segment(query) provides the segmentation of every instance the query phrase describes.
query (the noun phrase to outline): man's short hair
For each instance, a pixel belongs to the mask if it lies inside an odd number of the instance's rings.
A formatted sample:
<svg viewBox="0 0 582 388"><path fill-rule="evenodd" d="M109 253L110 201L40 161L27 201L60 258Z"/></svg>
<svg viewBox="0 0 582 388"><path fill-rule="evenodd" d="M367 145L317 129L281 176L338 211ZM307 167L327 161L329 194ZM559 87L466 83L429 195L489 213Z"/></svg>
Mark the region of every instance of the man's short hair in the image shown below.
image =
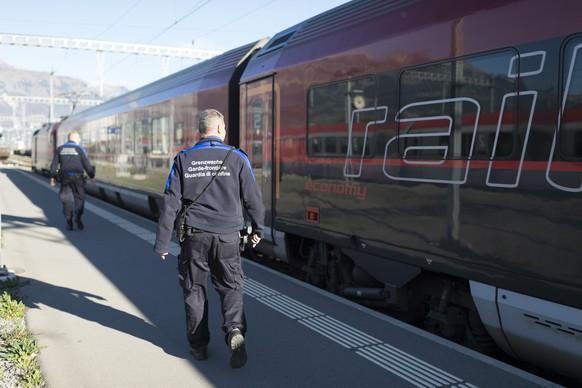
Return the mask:
<svg viewBox="0 0 582 388"><path fill-rule="evenodd" d="M206 134L210 128L212 129L224 122L224 117L218 110L212 109L206 109L200 113L198 121L198 129L201 134Z"/></svg>
<svg viewBox="0 0 582 388"><path fill-rule="evenodd" d="M68 134L68 141L76 141L74 142L80 141L80 136L78 132L74 131L73 131Z"/></svg>

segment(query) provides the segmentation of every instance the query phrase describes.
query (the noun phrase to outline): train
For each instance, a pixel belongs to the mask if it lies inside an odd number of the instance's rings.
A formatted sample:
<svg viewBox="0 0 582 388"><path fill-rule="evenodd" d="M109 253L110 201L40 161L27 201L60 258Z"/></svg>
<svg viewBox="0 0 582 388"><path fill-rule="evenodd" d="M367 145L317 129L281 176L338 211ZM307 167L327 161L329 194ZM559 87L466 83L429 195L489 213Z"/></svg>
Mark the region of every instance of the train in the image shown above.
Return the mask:
<svg viewBox="0 0 582 388"><path fill-rule="evenodd" d="M5 160L9 158L12 153L12 150L10 146L5 144L0 144L0 160Z"/></svg>
<svg viewBox="0 0 582 388"><path fill-rule="evenodd" d="M265 237L255 250L301 269L306 281L360 303L390 313L448 339L487 353L497 351L582 381L582 125L582 3L576 0L549 2L545 0L357 0L339 6L268 37L231 50L38 130L32 138L32 168L46 174L55 147L65 142L68 132L77 130L98 174L94 186L87 187L90 193L157 220L163 192L174 155L197 142L196 114L209 107L225 113L228 143L247 151L267 209Z"/></svg>

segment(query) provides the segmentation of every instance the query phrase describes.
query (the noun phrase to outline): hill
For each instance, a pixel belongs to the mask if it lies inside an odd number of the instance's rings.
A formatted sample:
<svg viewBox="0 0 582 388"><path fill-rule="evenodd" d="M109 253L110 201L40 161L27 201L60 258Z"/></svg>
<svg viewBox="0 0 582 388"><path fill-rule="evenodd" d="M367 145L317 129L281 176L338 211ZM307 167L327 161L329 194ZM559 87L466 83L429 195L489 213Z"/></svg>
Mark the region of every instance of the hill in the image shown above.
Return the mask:
<svg viewBox="0 0 582 388"><path fill-rule="evenodd" d="M0 144L8 145L14 150L20 152L30 150L33 132L49 121L50 104L46 102L18 101L18 97L39 97L48 98L51 94L50 90L51 76L48 72L33 71L20 69L0 60ZM77 104L75 100L84 99L105 101L127 92L126 88L117 86L103 85L103 98L99 97L99 86L91 86L79 79L71 77L53 76L53 97L69 99L66 104L54 104L53 122L64 116L69 116L74 108L76 113L90 106Z"/></svg>
<svg viewBox="0 0 582 388"><path fill-rule="evenodd" d="M17 68L0 59L0 116L9 116L14 114L13 108L7 100L1 97L6 96L50 97L50 73L46 72L30 71ZM78 96L84 99L100 99L98 87L94 86L90 86L85 82L76 78L61 76L53 76L53 96L57 97L74 96ZM36 103L26 103L25 116L46 115L48 119L48 104ZM117 86L104 85L104 101L122 94L128 91L126 88ZM55 117L70 114L71 106L63 106L55 105ZM21 107L15 107L19 110L18 114L21 114ZM78 105L77 110L84 108ZM2 124L6 128L6 122Z"/></svg>
<svg viewBox="0 0 582 388"><path fill-rule="evenodd" d="M17 68L5 62L0 59L0 144L8 145L14 150L23 151L30 150L33 131L49 121L50 104L46 102L28 102L15 101L14 97L39 97L48 98L51 94L50 90L51 76L49 72L31 71ZM104 101L115 97L127 92L127 88L115 86L104 85L103 91L104 97L100 99L98 86L90 86L85 82L77 78L61 76L53 76L53 98L66 98L70 101L66 104L54 104L53 121L71 114L75 100L83 99ZM75 104L75 113L84 109L89 105Z"/></svg>

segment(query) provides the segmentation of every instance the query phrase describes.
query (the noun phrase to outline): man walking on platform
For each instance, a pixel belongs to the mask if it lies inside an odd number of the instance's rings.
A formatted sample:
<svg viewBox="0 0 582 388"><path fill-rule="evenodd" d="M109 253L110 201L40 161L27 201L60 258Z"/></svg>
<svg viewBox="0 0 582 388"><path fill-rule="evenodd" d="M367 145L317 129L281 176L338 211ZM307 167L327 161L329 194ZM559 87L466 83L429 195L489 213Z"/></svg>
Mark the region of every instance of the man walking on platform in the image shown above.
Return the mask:
<svg viewBox="0 0 582 388"><path fill-rule="evenodd" d="M54 187L58 178L61 185L59 196L63 204L63 212L67 222L66 230L73 230L73 216L75 216L76 223L79 230L84 230L84 225L82 220L85 198L85 182L84 171L90 177L92 185L95 174L95 168L91 165L85 150L80 144L81 139L78 132L71 132L68 136L68 142L58 147L55 151L52 162L50 175L51 177L50 184Z"/></svg>
<svg viewBox="0 0 582 388"><path fill-rule="evenodd" d="M260 242L264 226L264 208L260 189L256 181L247 155L242 150L224 144L226 130L224 116L212 108L200 113L198 128L202 138L194 147L179 153L175 158L164 193L164 204L159 218L154 251L164 259L169 251L169 245L175 224L181 245L181 252L178 258L179 281L183 291L187 328L187 337L192 355L199 361L208 358L207 349L210 339L208 316L207 281L210 273L213 286L220 296L225 339L230 351L230 366L235 369L244 366L247 360L245 345L246 321L243 306L243 275L239 233L244 227L243 208L247 211L252 223L251 241L253 248ZM185 215L184 222L181 221L181 214Z"/></svg>

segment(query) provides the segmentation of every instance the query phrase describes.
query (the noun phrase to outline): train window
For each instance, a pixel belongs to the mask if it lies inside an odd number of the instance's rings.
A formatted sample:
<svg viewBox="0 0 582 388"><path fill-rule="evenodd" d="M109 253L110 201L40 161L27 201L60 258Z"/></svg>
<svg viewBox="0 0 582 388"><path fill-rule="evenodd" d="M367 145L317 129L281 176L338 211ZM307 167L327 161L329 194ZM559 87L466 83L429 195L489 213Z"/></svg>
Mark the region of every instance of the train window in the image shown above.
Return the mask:
<svg viewBox="0 0 582 388"><path fill-rule="evenodd" d="M122 145L123 153L128 154L133 154L133 134L134 136L133 130L129 129L132 127L128 124L126 123L121 125L122 141Z"/></svg>
<svg viewBox="0 0 582 388"><path fill-rule="evenodd" d="M139 155L144 153L144 149L142 144L144 135L143 134L142 121L138 121L134 123L134 130L133 141L134 139L133 148L134 154Z"/></svg>
<svg viewBox="0 0 582 388"><path fill-rule="evenodd" d="M184 130L183 126L184 124L183 122L179 122L174 124L174 145L178 146L182 146L185 144L184 139Z"/></svg>
<svg viewBox="0 0 582 388"><path fill-rule="evenodd" d="M517 104L528 104L527 97L518 96L518 78L507 76L516 53L511 49L498 52L419 67L403 71L400 78L400 108L397 116L399 137L398 150L402 158L433 159L506 158L514 153L517 128L521 128L521 120L517 115Z"/></svg>
<svg viewBox="0 0 582 388"><path fill-rule="evenodd" d="M249 120L248 126L249 130L246 135L247 140L250 145L250 160L255 173L263 166L263 151L265 132L267 132L270 112L269 109L270 102L265 100L266 96L264 95L259 95L250 97L250 110L248 118Z"/></svg>
<svg viewBox="0 0 582 388"><path fill-rule="evenodd" d="M97 130L97 150L100 160L107 160L109 154L108 139L109 141L107 127L100 126Z"/></svg>
<svg viewBox="0 0 582 388"><path fill-rule="evenodd" d="M559 133L559 141L560 153L567 159L578 159L582 158L582 127L579 123L582 117L582 38L577 38L569 41L565 47L564 55L563 82L562 88L563 94L563 111L561 117Z"/></svg>
<svg viewBox="0 0 582 388"><path fill-rule="evenodd" d="M116 154L117 156L121 149L121 127L116 125L111 125L107 127L107 133L108 137L107 142L107 156L108 160L114 160Z"/></svg>
<svg viewBox="0 0 582 388"><path fill-rule="evenodd" d="M285 32L276 37L261 51L260 56L272 51L276 50L284 46L287 41L294 35L297 30L298 29L294 29L289 32Z"/></svg>
<svg viewBox="0 0 582 388"><path fill-rule="evenodd" d="M309 138L311 139L308 143L308 153L311 154L320 154L322 153L322 149L321 144L322 140L320 137L313 136Z"/></svg>
<svg viewBox="0 0 582 388"><path fill-rule="evenodd" d="M90 153L95 153L94 140L93 142L94 137L93 137L90 129L86 131L85 130L81 132L81 141L84 148Z"/></svg>
<svg viewBox="0 0 582 388"><path fill-rule="evenodd" d="M271 154L273 127L273 119L275 114L273 110L273 78L266 78L246 85L241 90L241 97L244 107L241 111L241 121L244 147L249 153L249 159L255 176L264 178L261 185L266 182L270 182ZM264 185L262 189L267 189Z"/></svg>
<svg viewBox="0 0 582 388"><path fill-rule="evenodd" d="M169 146L168 142L169 136L169 117L160 117L152 120L151 128L152 132L151 153L154 155L163 155L168 154L169 150Z"/></svg>
<svg viewBox="0 0 582 388"><path fill-rule="evenodd" d="M307 149L308 155L316 157L339 157L370 156L374 153L367 124L376 121L377 111L373 109L376 105L376 81L372 76L360 79L352 80L311 88L308 94L308 104Z"/></svg>

